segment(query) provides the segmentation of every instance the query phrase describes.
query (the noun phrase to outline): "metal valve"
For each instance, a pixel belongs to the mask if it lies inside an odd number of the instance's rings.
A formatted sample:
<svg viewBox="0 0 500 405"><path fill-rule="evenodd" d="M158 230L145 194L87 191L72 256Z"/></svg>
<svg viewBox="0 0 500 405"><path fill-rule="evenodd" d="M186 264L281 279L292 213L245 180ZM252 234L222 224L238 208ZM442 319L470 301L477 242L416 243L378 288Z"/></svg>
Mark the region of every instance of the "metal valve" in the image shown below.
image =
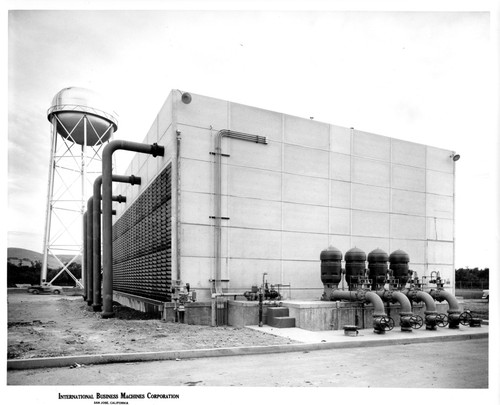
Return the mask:
<svg viewBox="0 0 500 405"><path fill-rule="evenodd" d="M394 320L391 317L387 316L382 316L380 317L376 317L373 322L374 328L374 332L378 334L383 334L386 332L384 331L389 331L393 329L395 324Z"/></svg>
<svg viewBox="0 0 500 405"><path fill-rule="evenodd" d="M424 321L422 317L418 315L414 315L410 317L409 322L411 326L412 329L420 329L423 325Z"/></svg>
<svg viewBox="0 0 500 405"><path fill-rule="evenodd" d="M436 322L437 326L442 327L446 327L449 323L448 317L446 314L442 313L441 313L436 316Z"/></svg>

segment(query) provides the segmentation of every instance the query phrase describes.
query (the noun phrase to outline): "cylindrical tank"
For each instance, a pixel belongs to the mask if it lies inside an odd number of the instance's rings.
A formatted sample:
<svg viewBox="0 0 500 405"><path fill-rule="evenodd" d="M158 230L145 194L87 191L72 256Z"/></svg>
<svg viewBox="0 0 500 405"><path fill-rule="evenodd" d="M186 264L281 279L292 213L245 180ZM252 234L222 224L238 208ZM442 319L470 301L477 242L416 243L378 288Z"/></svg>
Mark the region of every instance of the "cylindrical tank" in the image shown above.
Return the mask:
<svg viewBox="0 0 500 405"><path fill-rule="evenodd" d="M359 282L357 281L364 276L365 268L366 256L365 252L358 248L354 247L346 252L345 255L346 281L348 285Z"/></svg>
<svg viewBox="0 0 500 405"><path fill-rule="evenodd" d="M389 258L386 252L378 248L369 253L367 259L368 261L369 277L372 281L372 288L375 289L377 288L377 284L382 284L386 276L388 269L387 263Z"/></svg>
<svg viewBox="0 0 500 405"><path fill-rule="evenodd" d="M334 284L340 283L341 279L341 265L342 255L341 251L334 247L331 246L326 249L322 251L320 255L321 265L321 279L322 283L327 285L330 287Z"/></svg>
<svg viewBox="0 0 500 405"><path fill-rule="evenodd" d="M402 250L398 249L390 254L389 259L390 264L390 268L393 272L393 277L399 280L399 284L403 286L407 283L409 276L409 255Z"/></svg>
<svg viewBox="0 0 500 405"><path fill-rule="evenodd" d="M58 132L61 136L81 145L91 146L106 142L110 137L117 130L118 126L116 115L103 99L100 95L90 90L77 87L69 87L58 92L53 99L52 104L47 113L47 119L52 122L56 116L55 124Z"/></svg>

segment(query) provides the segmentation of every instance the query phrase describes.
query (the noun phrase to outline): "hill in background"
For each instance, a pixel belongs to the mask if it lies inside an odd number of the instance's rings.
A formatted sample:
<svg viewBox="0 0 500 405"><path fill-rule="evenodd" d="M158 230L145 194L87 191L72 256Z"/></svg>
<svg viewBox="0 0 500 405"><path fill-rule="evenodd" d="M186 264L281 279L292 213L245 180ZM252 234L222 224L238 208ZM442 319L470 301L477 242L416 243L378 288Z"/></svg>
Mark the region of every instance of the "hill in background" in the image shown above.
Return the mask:
<svg viewBox="0 0 500 405"><path fill-rule="evenodd" d="M8 247L7 258L16 258L20 260L24 260L32 262L37 262L35 261L43 262L43 254L31 250L20 248L14 248ZM60 263L53 257L49 255L48 262L48 268L61 268ZM71 255L58 255L58 257L64 264L74 257ZM81 265L81 256L78 256L74 262Z"/></svg>

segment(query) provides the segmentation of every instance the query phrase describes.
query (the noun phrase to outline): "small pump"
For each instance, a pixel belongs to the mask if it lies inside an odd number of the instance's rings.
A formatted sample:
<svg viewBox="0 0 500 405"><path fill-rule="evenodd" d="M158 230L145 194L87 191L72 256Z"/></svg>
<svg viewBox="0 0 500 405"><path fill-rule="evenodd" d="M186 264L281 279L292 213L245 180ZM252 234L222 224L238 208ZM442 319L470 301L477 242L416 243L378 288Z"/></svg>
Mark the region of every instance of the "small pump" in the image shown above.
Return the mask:
<svg viewBox="0 0 500 405"><path fill-rule="evenodd" d="M255 301L259 300L259 294L262 293L263 300L281 300L282 296L278 290L276 290L276 286L272 284L269 284L266 278L267 273L263 273L263 280L262 284L260 288L256 285L252 285L251 291L247 291L243 294L248 301Z"/></svg>

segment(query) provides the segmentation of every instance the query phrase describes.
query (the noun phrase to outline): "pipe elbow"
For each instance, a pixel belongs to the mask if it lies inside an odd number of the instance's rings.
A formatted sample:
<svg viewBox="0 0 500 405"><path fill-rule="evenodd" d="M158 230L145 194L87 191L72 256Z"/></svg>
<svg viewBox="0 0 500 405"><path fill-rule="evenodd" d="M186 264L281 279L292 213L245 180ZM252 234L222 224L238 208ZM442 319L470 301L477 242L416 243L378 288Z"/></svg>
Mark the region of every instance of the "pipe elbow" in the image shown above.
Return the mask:
<svg viewBox="0 0 500 405"><path fill-rule="evenodd" d="M412 313L412 309L410 301L406 295L400 292L396 291L392 292L392 300L399 303L401 307L400 312L401 315L411 315Z"/></svg>
<svg viewBox="0 0 500 405"><path fill-rule="evenodd" d="M365 300L373 304L374 308L373 316L375 317L384 316L386 315L384 307L384 304L381 298L377 293L370 291L369 291L365 293Z"/></svg>
<svg viewBox="0 0 500 405"><path fill-rule="evenodd" d="M99 176L95 178L93 185L93 193L96 198L100 197L101 188L102 182L102 175L99 175Z"/></svg>
<svg viewBox="0 0 500 405"><path fill-rule="evenodd" d="M103 148L102 157L103 162L107 159L111 159L112 154L117 150L123 148L123 142L125 141L119 140L115 140L108 142L108 144Z"/></svg>
<svg viewBox="0 0 500 405"><path fill-rule="evenodd" d="M87 202L87 212L91 212L93 209L93 201L94 199L92 195L91 198L90 196Z"/></svg>
<svg viewBox="0 0 500 405"><path fill-rule="evenodd" d="M449 306L448 313L460 313L460 309L458 301L455 296L453 296L450 292L443 290L431 290L431 294L434 299L440 302L444 300L448 302Z"/></svg>
<svg viewBox="0 0 500 405"><path fill-rule="evenodd" d="M426 313L437 313L435 301L431 295L425 292L421 291L417 291L415 295L417 303L418 302L423 301L426 307Z"/></svg>

